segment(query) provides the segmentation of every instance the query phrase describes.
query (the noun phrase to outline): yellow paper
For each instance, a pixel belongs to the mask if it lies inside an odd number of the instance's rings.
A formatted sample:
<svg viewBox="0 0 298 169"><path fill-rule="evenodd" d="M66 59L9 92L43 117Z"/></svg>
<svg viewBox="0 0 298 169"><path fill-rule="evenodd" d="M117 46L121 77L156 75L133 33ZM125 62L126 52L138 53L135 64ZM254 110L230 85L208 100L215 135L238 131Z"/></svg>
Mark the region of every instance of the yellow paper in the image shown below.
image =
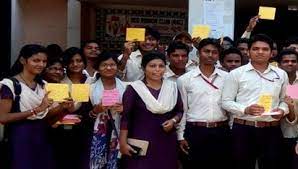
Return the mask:
<svg viewBox="0 0 298 169"><path fill-rule="evenodd" d="M272 7L268 7L260 6L259 9L259 14L257 15L260 15L260 19L274 20L275 18L276 8Z"/></svg>
<svg viewBox="0 0 298 169"><path fill-rule="evenodd" d="M145 28L127 28L126 31L126 41L145 41Z"/></svg>
<svg viewBox="0 0 298 169"><path fill-rule="evenodd" d="M266 113L271 111L272 101L272 95L267 94L264 94L260 95L258 103L258 105L263 106L265 110L265 114Z"/></svg>
<svg viewBox="0 0 298 169"><path fill-rule="evenodd" d="M65 101L65 98L69 98L69 88L68 84L49 83L47 84L46 85L46 91L50 91L50 92L48 96L49 98L55 100L53 101L60 102Z"/></svg>
<svg viewBox="0 0 298 169"><path fill-rule="evenodd" d="M87 102L89 101L90 85L88 84L72 84L72 85L71 89L72 87L71 95L72 99L77 102Z"/></svg>
<svg viewBox="0 0 298 169"><path fill-rule="evenodd" d="M211 30L209 25L197 25L193 27L192 33L192 37L195 38L200 37L202 39L208 38Z"/></svg>
<svg viewBox="0 0 298 169"><path fill-rule="evenodd" d="M278 63L276 62L272 62L269 64L275 67L278 67Z"/></svg>

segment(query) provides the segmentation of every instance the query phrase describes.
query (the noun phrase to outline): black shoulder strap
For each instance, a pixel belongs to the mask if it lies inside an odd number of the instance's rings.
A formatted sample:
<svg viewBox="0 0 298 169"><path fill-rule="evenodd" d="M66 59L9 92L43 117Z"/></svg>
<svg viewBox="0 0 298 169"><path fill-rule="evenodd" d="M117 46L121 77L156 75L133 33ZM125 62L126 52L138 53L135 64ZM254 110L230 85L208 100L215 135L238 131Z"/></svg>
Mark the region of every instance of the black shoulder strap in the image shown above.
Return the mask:
<svg viewBox="0 0 298 169"><path fill-rule="evenodd" d="M21 90L22 90L21 86L19 82L16 78L12 77L8 79L12 80L13 83L15 96L12 107L12 111L10 112L19 112L20 110L19 101L20 103L20 98Z"/></svg>

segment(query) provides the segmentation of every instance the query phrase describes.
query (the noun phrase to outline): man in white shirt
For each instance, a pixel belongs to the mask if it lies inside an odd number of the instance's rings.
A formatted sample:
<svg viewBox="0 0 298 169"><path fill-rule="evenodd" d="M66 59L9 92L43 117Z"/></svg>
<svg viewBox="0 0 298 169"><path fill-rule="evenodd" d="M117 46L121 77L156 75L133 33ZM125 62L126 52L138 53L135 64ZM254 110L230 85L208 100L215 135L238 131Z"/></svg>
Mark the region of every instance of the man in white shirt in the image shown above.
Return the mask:
<svg viewBox="0 0 298 169"><path fill-rule="evenodd" d="M281 169L282 133L280 127L280 120L284 115L288 114L288 107L284 100L286 92L286 87L288 83L288 78L286 72L276 67L269 65L269 60L272 54L273 43L272 39L265 35L260 34L254 36L249 43L249 49L250 63L234 70L229 73L225 81L222 96L222 107L233 115L232 140L233 166L234 169L254 169L257 159L260 168L265 169Z"/></svg>
<svg viewBox="0 0 298 169"><path fill-rule="evenodd" d="M221 53L220 58L220 64L223 66L220 69L224 70L228 72L241 66L242 65L242 61L243 57L241 53L237 48L233 47L226 49Z"/></svg>
<svg viewBox="0 0 298 169"><path fill-rule="evenodd" d="M83 71L83 74L87 76L88 78L91 77L95 78L96 74L97 71L93 68L94 63L101 51L100 52L100 48L98 42L94 40L91 40L84 42L84 45L82 47L83 54L86 58L87 59L87 63L86 67Z"/></svg>
<svg viewBox="0 0 298 169"><path fill-rule="evenodd" d="M239 49L243 57L242 60L242 65L244 65L248 63L249 61L248 51L248 47L249 39L245 38L242 38L238 40L236 44L236 48Z"/></svg>
<svg viewBox="0 0 298 169"><path fill-rule="evenodd" d="M219 41L211 38L207 38L202 40L199 44L198 48L200 60L200 65L196 68L178 78L177 83L180 91L184 106L184 112L183 117L178 127L178 138L182 151L189 155L190 163L188 168L206 168L211 169L228 168L229 155L229 130L226 112L222 109L220 104L221 92L227 72L221 70L215 67L215 63L218 61L220 48Z"/></svg>
<svg viewBox="0 0 298 169"><path fill-rule="evenodd" d="M190 60L188 55L189 53L189 49L187 45L181 42L171 42L168 47L167 52L167 56L169 61L169 65L166 66L166 71L163 77L176 82L178 77L179 77L185 73L197 67L196 63Z"/></svg>
<svg viewBox="0 0 298 169"><path fill-rule="evenodd" d="M173 37L173 41L176 42L181 42L185 44L189 47L189 57L188 55L189 60L193 61L194 62L198 62L197 51L196 47L199 43L201 39L202 38L196 37L198 38L192 38L190 34L187 32L183 31L178 33Z"/></svg>
<svg viewBox="0 0 298 169"><path fill-rule="evenodd" d="M124 81L131 82L138 80L142 80L144 77L144 73L142 69L141 64L142 56L146 53L153 51L157 48L160 38L160 33L156 30L150 27L146 27L145 30L145 41L141 42L126 42L124 45L124 50L123 54L118 57L119 62L120 60L120 66L119 64L118 70L122 80ZM139 48L135 51L134 52L135 47Z"/></svg>
<svg viewBox="0 0 298 169"><path fill-rule="evenodd" d="M298 112L298 101L293 99L289 97L286 97L285 101L288 105L289 109L289 113L286 117L282 119L281 123L281 127L283 134L284 138L284 142L283 167L285 169L292 169L293 162L295 153L295 149L296 141L298 137L298 124L297 120ZM282 69L287 72L289 80L290 85L298 85L298 77L296 69L298 61L298 53L294 50L288 49L280 52L277 57L278 66Z"/></svg>

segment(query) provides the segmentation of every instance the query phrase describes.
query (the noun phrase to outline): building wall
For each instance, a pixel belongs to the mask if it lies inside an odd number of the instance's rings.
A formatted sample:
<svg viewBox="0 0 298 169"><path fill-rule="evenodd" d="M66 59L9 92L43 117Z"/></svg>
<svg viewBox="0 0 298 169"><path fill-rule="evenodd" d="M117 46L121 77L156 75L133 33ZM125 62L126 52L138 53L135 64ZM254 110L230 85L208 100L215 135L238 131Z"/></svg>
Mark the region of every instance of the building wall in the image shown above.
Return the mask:
<svg viewBox="0 0 298 169"><path fill-rule="evenodd" d="M38 0L40 1L32 0L22 0L23 2L21 6L23 10L24 28L24 43L39 43L43 44L56 43L66 48L67 30L67 0Z"/></svg>
<svg viewBox="0 0 298 169"><path fill-rule="evenodd" d="M32 43L36 43L44 45L47 45L52 43L56 43L62 47L65 48L67 44L67 0L12 0L12 43L11 47L12 59L11 59L13 63L17 57L19 51L21 47L25 44Z"/></svg>

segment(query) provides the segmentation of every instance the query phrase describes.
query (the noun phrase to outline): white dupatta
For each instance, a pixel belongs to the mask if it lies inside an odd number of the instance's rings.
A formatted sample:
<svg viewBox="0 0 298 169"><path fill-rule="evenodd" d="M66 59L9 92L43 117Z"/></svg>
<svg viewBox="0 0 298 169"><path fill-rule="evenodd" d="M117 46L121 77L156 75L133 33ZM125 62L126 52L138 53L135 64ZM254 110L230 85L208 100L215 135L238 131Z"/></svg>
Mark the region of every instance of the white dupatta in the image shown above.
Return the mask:
<svg viewBox="0 0 298 169"><path fill-rule="evenodd" d="M20 107L20 111L22 112L34 109L40 105L45 95L45 89L43 89L41 85L37 84L37 85L34 91L26 85L21 82L19 82L21 86L20 103L19 101ZM27 119L32 120L42 119L47 115L48 111L48 109L45 110L45 111L37 113L38 114L27 117ZM3 79L0 83L2 85L6 85L10 89L13 94L13 97L15 97L13 82L9 79Z"/></svg>
<svg viewBox="0 0 298 169"><path fill-rule="evenodd" d="M97 104L101 103L103 93L104 89L104 87L101 79L100 77L97 81L92 84L91 83L90 92L90 100L93 106ZM124 92L126 88L125 82L124 84L120 79L116 78L115 77L116 83L116 88L119 92L120 96L119 101L122 102L122 97ZM119 129L119 125L116 124L120 124L120 118L119 113L112 112L113 118L114 118L117 129L118 131ZM94 130L96 131L98 130L97 127L100 122L100 118L99 117L101 113L100 112L98 116L96 119L94 126Z"/></svg>
<svg viewBox="0 0 298 169"><path fill-rule="evenodd" d="M136 82L131 83L131 85L141 98L145 104L147 109L153 113L156 114L163 114L172 110L175 106L177 102L178 92L176 83L172 81L165 79L164 79L162 83L161 89L157 101L155 98L150 92L146 85L140 80L134 81Z"/></svg>

